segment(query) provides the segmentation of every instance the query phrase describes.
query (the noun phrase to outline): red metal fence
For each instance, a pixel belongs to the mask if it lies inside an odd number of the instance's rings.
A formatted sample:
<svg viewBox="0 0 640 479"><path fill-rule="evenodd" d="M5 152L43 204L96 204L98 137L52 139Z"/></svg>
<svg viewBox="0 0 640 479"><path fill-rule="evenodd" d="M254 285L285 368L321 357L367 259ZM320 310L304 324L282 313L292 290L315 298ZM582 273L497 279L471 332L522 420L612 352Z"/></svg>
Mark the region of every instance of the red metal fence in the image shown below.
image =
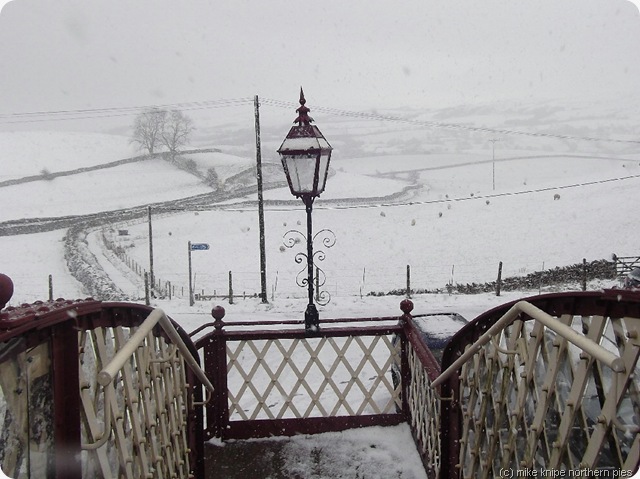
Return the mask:
<svg viewBox="0 0 640 479"><path fill-rule="evenodd" d="M332 431L368 425L390 425L402 422L404 418L400 411L400 388L393 383L391 372L393 365L400 362L400 354L393 341L393 335L403 334L397 318L374 318L354 320L324 320L319 334L310 336L305 333L302 322L296 321L274 322L243 322L225 323L220 316L213 325L215 329L196 341L196 347L202 352L205 368L219 394L206 408L205 436L226 439Z"/></svg>
<svg viewBox="0 0 640 479"><path fill-rule="evenodd" d="M193 408L193 403L203 400L201 386L161 328L156 327L145 337L141 346L116 374L113 381L101 388L98 382L98 373L134 334L149 315L151 308L129 303L104 303L90 299L78 301L60 300L5 309L0 314L0 467L11 477L47 477L65 479L97 477L203 477L202 408ZM189 343L189 337L178 327L179 334Z"/></svg>
<svg viewBox="0 0 640 479"><path fill-rule="evenodd" d="M305 333L302 321L258 322L223 322L224 309L214 310L215 322L203 326L191 334L195 335L204 330L213 329L196 341L196 347L201 351L203 364L218 393L206 408L205 438L238 439L335 431L371 425L391 425L409 421L417 447L430 477L438 477L440 460L440 402L438 394L428 386L440 372L438 363L423 341L410 315L413 304L407 299L400 304L404 314L394 317L322 320L319 332L312 335Z"/></svg>
<svg viewBox="0 0 640 479"><path fill-rule="evenodd" d="M209 438L234 439L331 431L370 425L408 423L429 478L502 476L507 469L609 469L631 474L640 462L640 292L617 291L540 295L490 310L460 330L445 348L441 370L411 317L412 302L403 300L398 317L323 320L318 334L305 334L302 321L225 323L223 308L214 308L214 321L191 333L195 343L178 327L180 339L173 341L163 328L143 328L151 313L150 307L125 303L103 303L95 300L41 302L0 311L0 463L5 472L20 477L83 478L113 475L119 477L203 477L203 443ZM214 388L203 402L202 383L187 366L191 356L199 357ZM108 382L99 378L122 349L134 350ZM144 341L134 348L125 345L144 335ZM0 281L0 307L7 299ZM187 354L175 345L181 341L189 345Z"/></svg>

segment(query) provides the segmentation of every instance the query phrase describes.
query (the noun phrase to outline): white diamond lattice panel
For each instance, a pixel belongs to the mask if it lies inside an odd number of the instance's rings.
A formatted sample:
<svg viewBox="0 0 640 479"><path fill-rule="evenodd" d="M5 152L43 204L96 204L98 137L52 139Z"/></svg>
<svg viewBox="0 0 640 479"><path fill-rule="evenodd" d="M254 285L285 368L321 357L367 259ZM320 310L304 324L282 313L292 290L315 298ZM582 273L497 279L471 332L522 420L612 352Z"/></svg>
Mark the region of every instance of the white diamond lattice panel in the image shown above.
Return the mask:
<svg viewBox="0 0 640 479"><path fill-rule="evenodd" d="M462 413L462 433L460 457L463 478L497 476L501 468L514 470L525 468L543 470L593 468L630 471L638 463L640 451L640 368L638 364L640 319L564 315L558 320L623 359L625 371L617 373L539 322L518 320L505 329L463 366L461 375L460 398Z"/></svg>
<svg viewBox="0 0 640 479"><path fill-rule="evenodd" d="M229 341L227 345L228 368L229 414L231 420L242 420L350 416L393 413L399 401L399 394L394 388L391 376L391 365L399 360L390 335L363 336Z"/></svg>
<svg viewBox="0 0 640 479"><path fill-rule="evenodd" d="M121 349L136 329L118 327L114 328L100 328L80 332L80 369L84 450L82 454L83 464L83 477L158 478L189 478L189 468L186 423L187 388L184 362L176 347L152 333L148 334L143 342L120 370L112 383L102 388L96 383L97 372L110 362L116 351Z"/></svg>

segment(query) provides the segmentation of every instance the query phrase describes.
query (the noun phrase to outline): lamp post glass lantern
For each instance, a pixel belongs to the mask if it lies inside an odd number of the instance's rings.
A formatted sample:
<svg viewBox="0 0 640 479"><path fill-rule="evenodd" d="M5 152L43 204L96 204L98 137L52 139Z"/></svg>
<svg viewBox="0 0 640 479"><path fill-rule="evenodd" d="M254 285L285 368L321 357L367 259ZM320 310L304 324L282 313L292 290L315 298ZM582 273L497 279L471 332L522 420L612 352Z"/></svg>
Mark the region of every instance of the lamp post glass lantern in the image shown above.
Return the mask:
<svg viewBox="0 0 640 479"><path fill-rule="evenodd" d="M308 272L306 281L309 301L305 315L305 329L309 332L316 332L319 327L319 314L314 303L313 280L312 210L313 201L324 191L328 174L332 148L316 125L310 125L313 120L308 114L310 110L305 105L306 101L301 87L300 94L300 107L296 110L298 116L283 142L278 150L291 193L302 200L305 205L307 217L307 266Z"/></svg>

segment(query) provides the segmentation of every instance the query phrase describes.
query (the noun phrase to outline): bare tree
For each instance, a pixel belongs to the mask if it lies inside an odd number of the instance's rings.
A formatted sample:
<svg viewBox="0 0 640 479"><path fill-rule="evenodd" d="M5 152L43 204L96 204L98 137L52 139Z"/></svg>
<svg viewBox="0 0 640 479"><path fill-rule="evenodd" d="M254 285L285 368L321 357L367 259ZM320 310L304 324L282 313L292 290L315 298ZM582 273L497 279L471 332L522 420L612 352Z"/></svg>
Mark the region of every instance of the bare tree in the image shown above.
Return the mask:
<svg viewBox="0 0 640 479"><path fill-rule="evenodd" d="M154 153L157 147L161 144L162 138L162 134L167 114L166 110L152 109L139 114L136 118L134 124L134 130L130 142L138 144L139 149L147 150L150 155Z"/></svg>
<svg viewBox="0 0 640 479"><path fill-rule="evenodd" d="M178 151L181 147L187 144L190 134L194 129L192 120L180 111L176 110L170 110L164 118L164 124L162 129L161 138L162 143L168 150L172 161L174 161Z"/></svg>

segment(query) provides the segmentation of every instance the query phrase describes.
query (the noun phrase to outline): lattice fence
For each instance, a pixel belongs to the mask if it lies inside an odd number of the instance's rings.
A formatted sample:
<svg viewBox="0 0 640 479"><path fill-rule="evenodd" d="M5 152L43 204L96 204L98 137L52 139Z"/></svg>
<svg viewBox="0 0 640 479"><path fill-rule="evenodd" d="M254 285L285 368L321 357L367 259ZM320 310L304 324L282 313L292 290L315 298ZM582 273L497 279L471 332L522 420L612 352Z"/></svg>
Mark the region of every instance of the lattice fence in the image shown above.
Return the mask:
<svg viewBox="0 0 640 479"><path fill-rule="evenodd" d="M640 369L638 365L640 318L609 318L602 316L574 316L566 313L559 318L561 322L623 359L624 372L615 372L539 322L518 320L505 329L463 366L461 374L460 397L462 413L462 430L459 459L462 467L462 477L498 477L501 470L536 469L541 471L570 469L633 470L640 460Z"/></svg>
<svg viewBox="0 0 640 479"><path fill-rule="evenodd" d="M187 387L184 362L174 346L152 332L147 335L144 341L120 370L112 382L103 387L96 382L97 374L128 341L135 328L98 328L80 333L80 372L82 405L83 477L156 478L189 478L189 460L186 425Z"/></svg>
<svg viewBox="0 0 640 479"><path fill-rule="evenodd" d="M397 372L401 359L397 339L403 334L397 318L330 319L321 322L320 331L312 335L306 333L300 321L223 322L224 311L214 308L215 322L191 333L195 334L211 325L215 329L195 341L216 393L206 408L205 438L237 439L334 431L371 425L393 425L403 421L400 384Z"/></svg>
<svg viewBox="0 0 640 479"><path fill-rule="evenodd" d="M227 343L229 398L229 414L231 420L241 420L352 416L391 413L399 403L399 391L394 387L391 376L391 365L399 360L390 335L254 340L231 341Z"/></svg>
<svg viewBox="0 0 640 479"><path fill-rule="evenodd" d="M197 352L185 333L174 325L161 310L125 303L103 303L89 299L76 301L59 300L0 311L0 468L11 477L117 478L122 479L159 478L187 478L202 474L202 414L194 406L202 397L202 386L214 390L192 355Z"/></svg>
<svg viewBox="0 0 640 479"><path fill-rule="evenodd" d="M439 478L441 463L440 430L440 410L441 402L436 392L431 386L431 381L426 366L412 344L408 341L408 363L410 374L410 380L407 386L407 398L410 426L413 432L416 445L425 465L427 473L430 478Z"/></svg>

